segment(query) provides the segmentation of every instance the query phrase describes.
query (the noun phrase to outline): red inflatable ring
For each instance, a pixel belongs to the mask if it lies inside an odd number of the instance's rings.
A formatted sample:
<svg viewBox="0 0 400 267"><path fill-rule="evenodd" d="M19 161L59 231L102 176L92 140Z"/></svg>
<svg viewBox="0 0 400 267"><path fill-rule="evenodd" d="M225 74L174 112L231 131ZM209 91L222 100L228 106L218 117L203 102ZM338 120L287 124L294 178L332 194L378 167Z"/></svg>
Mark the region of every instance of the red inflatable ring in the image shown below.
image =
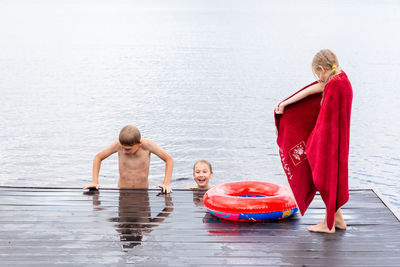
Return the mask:
<svg viewBox="0 0 400 267"><path fill-rule="evenodd" d="M221 184L212 188L205 193L203 200L204 204L209 212L213 215L227 220L240 221L260 221L282 219L292 215L298 211L297 206L293 196L289 188L285 186L265 182L255 181L240 181Z"/></svg>

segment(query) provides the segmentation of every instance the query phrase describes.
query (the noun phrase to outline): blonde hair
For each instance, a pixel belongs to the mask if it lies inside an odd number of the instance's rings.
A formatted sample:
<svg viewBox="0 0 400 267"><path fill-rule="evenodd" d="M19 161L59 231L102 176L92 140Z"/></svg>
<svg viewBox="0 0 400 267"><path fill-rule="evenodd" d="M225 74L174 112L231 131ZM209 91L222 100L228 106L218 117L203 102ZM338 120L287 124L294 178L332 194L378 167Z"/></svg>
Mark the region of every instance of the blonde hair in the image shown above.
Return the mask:
<svg viewBox="0 0 400 267"><path fill-rule="evenodd" d="M326 70L330 70L335 69L339 66L339 63L337 57L331 50L327 49L323 49L318 52L314 57L312 62L312 66L313 70L316 70L320 66Z"/></svg>
<svg viewBox="0 0 400 267"><path fill-rule="evenodd" d="M318 52L314 57L312 63L312 69L314 73L320 67L321 67L325 70L331 70L331 72L328 78L328 79L335 75L339 72L339 64L337 56L330 50L328 49L323 49Z"/></svg>
<svg viewBox="0 0 400 267"><path fill-rule="evenodd" d="M121 129L119 136L119 141L121 144L122 145L132 146L140 143L141 137L140 131L135 127L131 125L127 125Z"/></svg>
<svg viewBox="0 0 400 267"><path fill-rule="evenodd" d="M211 175L213 173L212 171L212 167L210 163L208 161L204 160L200 160L196 162L195 163L193 166L193 173L195 170L195 168L197 164L202 163L207 164L210 170Z"/></svg>

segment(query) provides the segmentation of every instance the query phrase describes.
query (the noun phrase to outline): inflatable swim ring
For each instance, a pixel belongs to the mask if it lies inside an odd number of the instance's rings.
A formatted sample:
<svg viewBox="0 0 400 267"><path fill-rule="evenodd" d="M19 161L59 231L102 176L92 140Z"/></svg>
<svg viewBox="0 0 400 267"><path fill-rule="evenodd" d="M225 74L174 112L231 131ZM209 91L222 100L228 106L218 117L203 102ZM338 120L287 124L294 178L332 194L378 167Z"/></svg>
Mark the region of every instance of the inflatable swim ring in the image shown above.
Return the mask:
<svg viewBox="0 0 400 267"><path fill-rule="evenodd" d="M282 219L292 215L298 210L293 196L289 188L285 186L265 182L255 181L240 181L221 184L214 187L207 191L203 198L204 204L209 212L213 215L227 220L238 221L260 221Z"/></svg>

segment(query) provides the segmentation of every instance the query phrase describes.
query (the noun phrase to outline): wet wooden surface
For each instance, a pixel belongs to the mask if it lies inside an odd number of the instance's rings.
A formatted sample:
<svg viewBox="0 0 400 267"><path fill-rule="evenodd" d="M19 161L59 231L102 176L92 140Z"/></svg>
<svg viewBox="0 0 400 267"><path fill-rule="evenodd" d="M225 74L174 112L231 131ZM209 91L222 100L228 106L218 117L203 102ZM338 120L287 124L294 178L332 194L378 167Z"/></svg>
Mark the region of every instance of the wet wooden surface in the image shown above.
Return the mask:
<svg viewBox="0 0 400 267"><path fill-rule="evenodd" d="M343 209L344 217L348 224L348 231L337 231L334 235L310 233L305 228L323 219L324 215L324 205L318 195L303 218L298 214L284 221L264 223L239 223L220 220L208 214L202 204L203 191L175 190L171 195L158 195L159 190L104 190L88 193L78 189L45 189L0 187L0 266L63 264L69 266L83 266L104 264L114 266L130 264L137 266L205 266L209 265L230 266L240 265L247 266L400 266L400 224L398 220L372 190L351 191L350 200Z"/></svg>

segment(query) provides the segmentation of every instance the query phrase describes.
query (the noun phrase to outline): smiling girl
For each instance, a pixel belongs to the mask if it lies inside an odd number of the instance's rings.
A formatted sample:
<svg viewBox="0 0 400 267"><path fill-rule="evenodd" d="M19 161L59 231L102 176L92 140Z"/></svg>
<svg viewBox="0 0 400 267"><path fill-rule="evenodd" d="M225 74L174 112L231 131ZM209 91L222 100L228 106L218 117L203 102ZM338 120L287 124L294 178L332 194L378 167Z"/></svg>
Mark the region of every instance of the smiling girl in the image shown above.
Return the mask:
<svg viewBox="0 0 400 267"><path fill-rule="evenodd" d="M187 188L192 189L208 189L212 186L209 185L209 181L212 177L213 176L212 167L210 163L208 161L204 160L199 160L194 164L193 169L193 177L197 185L198 186L190 186Z"/></svg>

